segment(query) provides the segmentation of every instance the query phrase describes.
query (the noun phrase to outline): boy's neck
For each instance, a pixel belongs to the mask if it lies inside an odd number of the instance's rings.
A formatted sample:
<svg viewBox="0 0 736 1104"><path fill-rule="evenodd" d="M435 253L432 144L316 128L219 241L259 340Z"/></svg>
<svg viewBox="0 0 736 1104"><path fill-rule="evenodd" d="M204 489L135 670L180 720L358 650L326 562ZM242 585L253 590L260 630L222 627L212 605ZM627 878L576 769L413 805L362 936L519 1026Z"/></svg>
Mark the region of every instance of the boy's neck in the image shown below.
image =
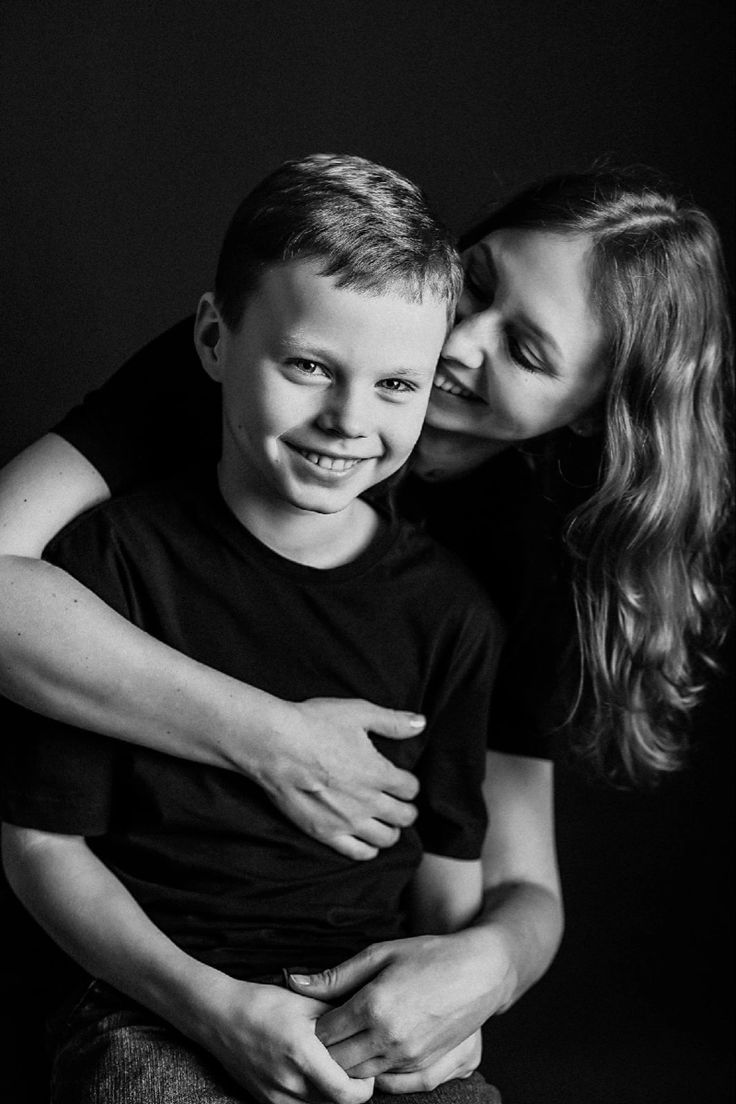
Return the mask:
<svg viewBox="0 0 736 1104"><path fill-rule="evenodd" d="M345 509L337 513L326 514L303 510L265 494L230 477L222 461L218 467L218 483L223 498L238 521L259 541L286 559L307 566L322 569L336 568L354 560L368 548L378 531L380 520L374 509L362 499L356 499Z"/></svg>

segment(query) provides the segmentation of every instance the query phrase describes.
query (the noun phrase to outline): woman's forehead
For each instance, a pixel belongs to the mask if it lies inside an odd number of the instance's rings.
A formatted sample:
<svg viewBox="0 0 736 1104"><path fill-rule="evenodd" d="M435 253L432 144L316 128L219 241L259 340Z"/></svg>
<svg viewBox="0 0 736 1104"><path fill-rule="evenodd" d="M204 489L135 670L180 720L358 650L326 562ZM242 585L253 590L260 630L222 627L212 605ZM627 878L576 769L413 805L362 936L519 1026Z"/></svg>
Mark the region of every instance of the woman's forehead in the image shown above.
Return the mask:
<svg viewBox="0 0 736 1104"><path fill-rule="evenodd" d="M605 335L593 299L590 275L590 255L592 240L587 234L566 234L535 229L503 228L493 232L476 244L471 251L473 264L479 263L486 267L489 280L496 285L498 307L513 319L522 318L529 328L546 334L559 349L562 362L571 365L591 364L597 361Z"/></svg>

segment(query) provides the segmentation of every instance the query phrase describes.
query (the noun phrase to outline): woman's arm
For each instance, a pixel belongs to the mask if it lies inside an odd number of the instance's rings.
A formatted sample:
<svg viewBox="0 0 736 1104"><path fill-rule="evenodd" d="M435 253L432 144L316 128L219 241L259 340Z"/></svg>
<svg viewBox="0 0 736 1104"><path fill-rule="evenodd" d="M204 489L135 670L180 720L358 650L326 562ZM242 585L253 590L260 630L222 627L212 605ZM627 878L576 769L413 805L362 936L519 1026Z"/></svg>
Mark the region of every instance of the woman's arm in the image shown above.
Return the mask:
<svg viewBox="0 0 736 1104"><path fill-rule="evenodd" d="M273 986L238 981L190 957L156 927L113 873L93 854L82 837L58 835L5 824L3 828L3 858L8 879L17 895L48 933L87 973L108 983L157 1014L214 1055L236 1080L264 1101L281 1101L287 1092L290 1097L312 1099L314 1092L336 1104L361 1104L371 1096L373 1082L351 1079L330 1057L315 1035L315 1021L326 1005Z"/></svg>
<svg viewBox="0 0 736 1104"><path fill-rule="evenodd" d="M379 754L367 736L369 730L397 739L417 735L418 718L360 701L321 699L300 703L284 702L192 660L137 629L63 571L39 559L47 542L72 518L109 497L108 486L93 466L63 438L49 433L0 471L0 692L24 706L67 723L194 760L243 772L264 787L273 801L302 830L354 859L369 858L396 840L397 828L412 822L416 812L410 802L417 792L416 780Z"/></svg>
<svg viewBox="0 0 736 1104"><path fill-rule="evenodd" d="M484 789L490 820L483 856L483 903L480 913L468 928L446 935L427 935L375 945L329 972L306 979L291 978L294 990L332 1003L349 998L321 1018L317 1032L339 1061L356 1076L377 1076L377 1086L389 1088L394 1074L425 1071L474 1033L490 1016L506 1010L546 971L554 956L562 934L563 915L554 839L552 765L545 761L490 752Z"/></svg>
<svg viewBox="0 0 736 1104"><path fill-rule="evenodd" d="M425 854L412 882L410 903L411 929L414 934L443 934L464 929L477 919L483 904L483 870L480 860L460 860L433 854Z"/></svg>

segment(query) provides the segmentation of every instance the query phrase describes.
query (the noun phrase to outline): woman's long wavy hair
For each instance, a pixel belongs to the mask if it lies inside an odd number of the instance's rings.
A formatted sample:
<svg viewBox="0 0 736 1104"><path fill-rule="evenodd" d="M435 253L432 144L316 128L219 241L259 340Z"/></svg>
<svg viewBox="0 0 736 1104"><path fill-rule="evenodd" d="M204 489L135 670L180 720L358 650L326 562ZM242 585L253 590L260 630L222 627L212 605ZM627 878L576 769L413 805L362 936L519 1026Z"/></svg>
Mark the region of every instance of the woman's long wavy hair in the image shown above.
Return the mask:
<svg viewBox="0 0 736 1104"><path fill-rule="evenodd" d="M579 750L609 777L651 778L680 766L687 743L683 721L701 694L703 673L713 665L729 619L725 564L731 514L730 415L732 344L722 251L717 231L707 214L675 193L649 170L605 168L551 178L529 188L499 209L466 239L474 240L504 226L591 236L590 279L594 305L607 330L609 380L602 413L602 460L597 489L567 519L565 538L571 557L581 665L579 692L572 714Z"/></svg>

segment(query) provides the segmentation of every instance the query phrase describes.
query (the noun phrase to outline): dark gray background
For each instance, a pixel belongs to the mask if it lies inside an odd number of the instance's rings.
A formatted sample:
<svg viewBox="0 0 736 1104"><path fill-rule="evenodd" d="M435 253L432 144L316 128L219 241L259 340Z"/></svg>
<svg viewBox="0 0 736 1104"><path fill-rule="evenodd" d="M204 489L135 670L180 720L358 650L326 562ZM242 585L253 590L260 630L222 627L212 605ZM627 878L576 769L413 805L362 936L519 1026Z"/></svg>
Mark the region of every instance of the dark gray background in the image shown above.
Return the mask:
<svg viewBox="0 0 736 1104"><path fill-rule="evenodd" d="M633 0L498 3L493 0L253 0L65 3L5 0L0 9L3 26L3 387L0 405L0 461L34 438L141 344L190 311L211 280L220 237L236 203L257 180L285 157L319 150L358 153L385 162L421 182L452 227L459 231L499 195L544 172L583 167L599 155L652 164L668 173L715 216L730 254L733 241L733 29L730 3ZM553 971L519 1005L487 1029L485 1068L504 1091L505 1104L714 1104L731 1098L731 805L733 704L726 680L715 684L695 726L698 750L692 770L651 797L599 791L563 769L559 793L560 849L567 890L568 937ZM21 1102L37 1067L38 1043L11 1008L6 1100ZM18 948L11 942L9 960L18 966Z"/></svg>

